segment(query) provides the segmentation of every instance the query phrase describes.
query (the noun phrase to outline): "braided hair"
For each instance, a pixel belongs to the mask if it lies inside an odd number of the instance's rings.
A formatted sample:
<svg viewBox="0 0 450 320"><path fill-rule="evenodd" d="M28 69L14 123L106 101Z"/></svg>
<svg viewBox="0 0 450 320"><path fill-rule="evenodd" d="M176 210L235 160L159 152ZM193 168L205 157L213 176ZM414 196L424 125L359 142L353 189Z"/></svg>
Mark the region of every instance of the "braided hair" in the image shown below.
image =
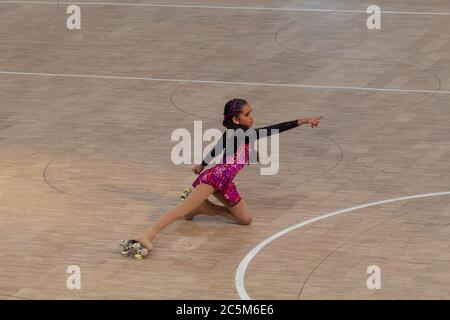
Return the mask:
<svg viewBox="0 0 450 320"><path fill-rule="evenodd" d="M243 107L247 104L248 104L246 100L242 99L232 99L226 103L224 109L224 113L223 126L227 128L228 129L235 129L242 128L242 126L238 125L233 122L233 117L238 117L242 111Z"/></svg>

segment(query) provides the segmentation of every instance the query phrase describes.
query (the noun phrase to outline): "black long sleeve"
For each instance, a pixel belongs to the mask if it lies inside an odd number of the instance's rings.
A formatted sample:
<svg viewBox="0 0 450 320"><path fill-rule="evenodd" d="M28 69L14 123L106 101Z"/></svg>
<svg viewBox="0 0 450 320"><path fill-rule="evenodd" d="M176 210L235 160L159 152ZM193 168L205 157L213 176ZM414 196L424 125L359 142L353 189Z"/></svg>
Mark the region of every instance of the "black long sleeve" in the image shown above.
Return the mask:
<svg viewBox="0 0 450 320"><path fill-rule="evenodd" d="M260 131L264 129L265 130L267 130L267 134L262 136L268 136L272 135L272 130L276 129L280 131L277 132L279 133L295 128L299 126L298 121L299 120L292 120L294 121L289 121L269 126L259 128L255 129L255 130L257 134L257 138L259 139L261 134Z"/></svg>
<svg viewBox="0 0 450 320"><path fill-rule="evenodd" d="M274 130L278 130L277 134L294 128L299 127L298 120L289 121L280 123L273 125L254 129L256 133L256 140L265 137L271 136ZM207 166L216 156L226 149L227 142L227 131L225 131L214 147L210 151L205 157L202 162L202 166ZM235 139L235 143L233 143L234 149L233 153L236 152L238 146L236 142L237 138L238 137L232 136L228 138L228 139L233 138ZM245 143L252 143L255 141L250 141L250 136L245 136Z"/></svg>
<svg viewBox="0 0 450 320"><path fill-rule="evenodd" d="M226 136L227 132L225 131L222 136L215 145L205 157L202 161L202 165L205 166L206 166L219 154L226 148ZM216 152L217 150L217 154Z"/></svg>

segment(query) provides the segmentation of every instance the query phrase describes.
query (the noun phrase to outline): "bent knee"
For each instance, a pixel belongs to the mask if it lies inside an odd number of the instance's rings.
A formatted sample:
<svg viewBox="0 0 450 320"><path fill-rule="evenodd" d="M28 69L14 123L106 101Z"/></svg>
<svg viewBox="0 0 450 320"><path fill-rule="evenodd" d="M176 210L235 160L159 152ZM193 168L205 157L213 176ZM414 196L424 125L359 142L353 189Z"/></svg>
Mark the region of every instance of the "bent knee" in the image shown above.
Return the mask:
<svg viewBox="0 0 450 320"><path fill-rule="evenodd" d="M249 217L246 217L239 219L239 224L244 225L250 225L252 221L253 217L251 216L247 216Z"/></svg>

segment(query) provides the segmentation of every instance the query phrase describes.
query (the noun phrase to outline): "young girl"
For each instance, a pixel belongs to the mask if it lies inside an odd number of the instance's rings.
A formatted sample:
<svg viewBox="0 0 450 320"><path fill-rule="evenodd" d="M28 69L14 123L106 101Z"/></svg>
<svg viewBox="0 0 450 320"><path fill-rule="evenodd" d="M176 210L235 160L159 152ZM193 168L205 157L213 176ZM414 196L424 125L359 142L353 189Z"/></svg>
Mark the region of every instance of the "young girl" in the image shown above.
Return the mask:
<svg viewBox="0 0 450 320"><path fill-rule="evenodd" d="M201 164L194 167L193 172L199 175L192 185L195 189L180 205L164 214L146 230L131 240L121 240L122 254L127 255L133 254L136 259L141 259L147 255L149 250L153 249L153 241L160 231L171 223L183 217L188 220L199 214L203 214L211 216L218 215L225 217L241 225L249 225L252 220L251 212L237 190L233 180L237 173L248 163L249 153L249 146L253 144L254 140L264 136L269 136L272 129L277 129L279 133L308 123L313 128L318 126L322 117L316 118L303 118L266 127L254 129L256 134L247 136L238 144L235 137L231 137L233 150L226 150L230 145L229 137L225 131L222 137L204 159ZM253 126L252 110L248 102L242 99L234 99L227 102L224 109L223 125L228 129L241 129L245 132ZM204 171L204 168L224 149L223 161ZM206 199L213 194L224 206L217 205ZM243 157L245 161L236 161L238 157Z"/></svg>

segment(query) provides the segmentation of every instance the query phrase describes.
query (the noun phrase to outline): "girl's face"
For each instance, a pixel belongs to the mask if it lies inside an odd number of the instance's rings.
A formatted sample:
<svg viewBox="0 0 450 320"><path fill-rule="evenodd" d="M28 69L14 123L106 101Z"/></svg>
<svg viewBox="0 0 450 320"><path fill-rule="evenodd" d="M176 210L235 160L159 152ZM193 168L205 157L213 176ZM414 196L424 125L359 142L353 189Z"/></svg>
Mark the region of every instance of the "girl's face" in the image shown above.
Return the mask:
<svg viewBox="0 0 450 320"><path fill-rule="evenodd" d="M251 108L249 104L245 104L242 109L241 113L240 113L239 117L233 117L233 122L236 124L238 124L246 126L248 128L252 127L253 123L252 109Z"/></svg>

